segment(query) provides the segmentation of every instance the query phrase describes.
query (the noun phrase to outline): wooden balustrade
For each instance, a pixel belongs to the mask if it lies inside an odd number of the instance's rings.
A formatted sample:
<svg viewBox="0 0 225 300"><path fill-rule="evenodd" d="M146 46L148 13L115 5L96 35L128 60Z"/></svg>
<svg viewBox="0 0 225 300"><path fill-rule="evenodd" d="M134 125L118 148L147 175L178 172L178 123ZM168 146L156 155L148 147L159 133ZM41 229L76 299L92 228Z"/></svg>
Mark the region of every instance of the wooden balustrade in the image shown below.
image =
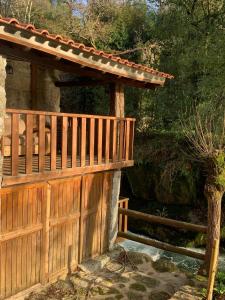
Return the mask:
<svg viewBox="0 0 225 300"><path fill-rule="evenodd" d="M3 173L5 177L15 177L53 172L58 174L61 171L73 171L84 168L98 167L96 171L105 170L104 166L108 169L117 168L128 165L132 165L133 159L133 147L135 119L129 118L119 118L107 116L84 115L60 113L55 112L53 113L48 112L7 109L5 121L5 132L3 140L2 150L4 155L4 166ZM123 165L118 164L123 162Z"/></svg>

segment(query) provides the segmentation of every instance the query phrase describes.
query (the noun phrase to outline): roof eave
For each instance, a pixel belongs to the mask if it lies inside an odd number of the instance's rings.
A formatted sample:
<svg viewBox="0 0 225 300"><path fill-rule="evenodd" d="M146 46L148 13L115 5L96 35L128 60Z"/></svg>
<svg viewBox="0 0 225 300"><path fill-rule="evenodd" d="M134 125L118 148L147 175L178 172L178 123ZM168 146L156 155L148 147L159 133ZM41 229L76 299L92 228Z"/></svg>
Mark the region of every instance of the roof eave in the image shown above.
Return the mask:
<svg viewBox="0 0 225 300"><path fill-rule="evenodd" d="M43 52L47 53L56 57L62 58L71 62L82 65L82 66L92 68L104 73L112 74L120 78L125 78L158 86L163 86L165 82L166 78L155 74L152 74L141 69L132 68L117 61L112 60L101 56L96 55L90 52L87 52L81 49L77 49L70 46L70 45L59 43L55 40L47 39L42 36L27 30L17 28L9 24L0 24L0 39L7 41L33 49Z"/></svg>

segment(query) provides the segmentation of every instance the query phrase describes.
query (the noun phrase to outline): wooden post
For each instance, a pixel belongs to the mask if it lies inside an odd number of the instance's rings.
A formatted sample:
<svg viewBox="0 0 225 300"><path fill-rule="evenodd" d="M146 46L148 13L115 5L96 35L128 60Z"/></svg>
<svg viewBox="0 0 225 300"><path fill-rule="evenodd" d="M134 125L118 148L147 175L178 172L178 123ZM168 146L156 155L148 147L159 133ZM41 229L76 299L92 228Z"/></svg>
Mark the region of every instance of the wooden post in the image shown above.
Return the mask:
<svg viewBox="0 0 225 300"><path fill-rule="evenodd" d="M213 298L213 292L215 280L217 267L217 263L219 254L219 244L220 242L217 238L215 241L214 239L212 251L212 256L210 262L210 267L208 281L207 298L207 300L212 300Z"/></svg>
<svg viewBox="0 0 225 300"><path fill-rule="evenodd" d="M109 249L112 249L117 237L118 229L118 203L120 191L121 174L121 170L115 170L113 175L112 182L112 193L111 200L109 205L110 209L109 232L109 242L108 240L109 245ZM110 115L120 118L124 118L124 86L120 83L110 84ZM117 144L119 140L120 139L117 139ZM111 140L111 146L112 144L113 140L112 142ZM116 148L118 149L118 144Z"/></svg>
<svg viewBox="0 0 225 300"><path fill-rule="evenodd" d="M124 88L123 84L117 83L115 84L111 84L110 87L110 115L122 118L124 117Z"/></svg>
<svg viewBox="0 0 225 300"><path fill-rule="evenodd" d="M0 56L0 79L1 77L0 84L0 145L0 187L1 189L3 170L3 155L2 151L3 147L2 148L4 129L4 123L6 104L6 93L5 89L6 73L5 69L6 65L6 58L5 58L2 56Z"/></svg>

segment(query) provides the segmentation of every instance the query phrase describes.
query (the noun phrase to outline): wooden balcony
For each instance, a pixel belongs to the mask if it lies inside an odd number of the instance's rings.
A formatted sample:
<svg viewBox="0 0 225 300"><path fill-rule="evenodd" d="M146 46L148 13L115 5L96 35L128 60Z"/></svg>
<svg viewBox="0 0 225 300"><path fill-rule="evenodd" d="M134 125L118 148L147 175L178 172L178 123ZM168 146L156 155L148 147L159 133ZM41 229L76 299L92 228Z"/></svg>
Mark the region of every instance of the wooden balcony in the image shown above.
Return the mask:
<svg viewBox="0 0 225 300"><path fill-rule="evenodd" d="M107 116L83 115L49 112L7 109L5 121L5 132L2 144L2 152L4 156L3 167L3 186L18 184L55 178L71 176L81 174L90 173L126 167L133 165L133 147L135 119L129 118L119 118Z"/></svg>

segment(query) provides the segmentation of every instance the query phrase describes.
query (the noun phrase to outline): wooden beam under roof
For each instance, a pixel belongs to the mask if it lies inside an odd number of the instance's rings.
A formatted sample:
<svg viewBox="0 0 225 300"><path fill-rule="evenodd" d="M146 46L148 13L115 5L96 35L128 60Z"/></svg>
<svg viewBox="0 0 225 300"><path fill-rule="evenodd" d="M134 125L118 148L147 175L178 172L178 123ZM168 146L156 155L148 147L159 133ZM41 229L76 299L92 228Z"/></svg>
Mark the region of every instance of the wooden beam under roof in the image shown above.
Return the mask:
<svg viewBox="0 0 225 300"><path fill-rule="evenodd" d="M140 88L154 89L159 85L129 79L125 78L115 75L104 73L100 71L93 69L77 64L69 62L56 56L47 54L33 49L18 45L8 42L0 40L0 54L13 59L21 59L32 63L38 65L51 69L56 69L66 73L76 74L83 77L95 78L98 79L100 85L102 85L102 81L105 84L114 82L115 83L122 83L129 86ZM74 84L70 83L70 84L66 86L78 86L74 81ZM84 84L79 85L84 87ZM92 86L96 84L91 84Z"/></svg>
<svg viewBox="0 0 225 300"><path fill-rule="evenodd" d="M107 85L109 82L109 80L92 80L88 78L80 78L76 80L73 80L75 79L69 80L55 81L55 86L58 87L71 87L75 86L80 87L90 87L102 85Z"/></svg>

